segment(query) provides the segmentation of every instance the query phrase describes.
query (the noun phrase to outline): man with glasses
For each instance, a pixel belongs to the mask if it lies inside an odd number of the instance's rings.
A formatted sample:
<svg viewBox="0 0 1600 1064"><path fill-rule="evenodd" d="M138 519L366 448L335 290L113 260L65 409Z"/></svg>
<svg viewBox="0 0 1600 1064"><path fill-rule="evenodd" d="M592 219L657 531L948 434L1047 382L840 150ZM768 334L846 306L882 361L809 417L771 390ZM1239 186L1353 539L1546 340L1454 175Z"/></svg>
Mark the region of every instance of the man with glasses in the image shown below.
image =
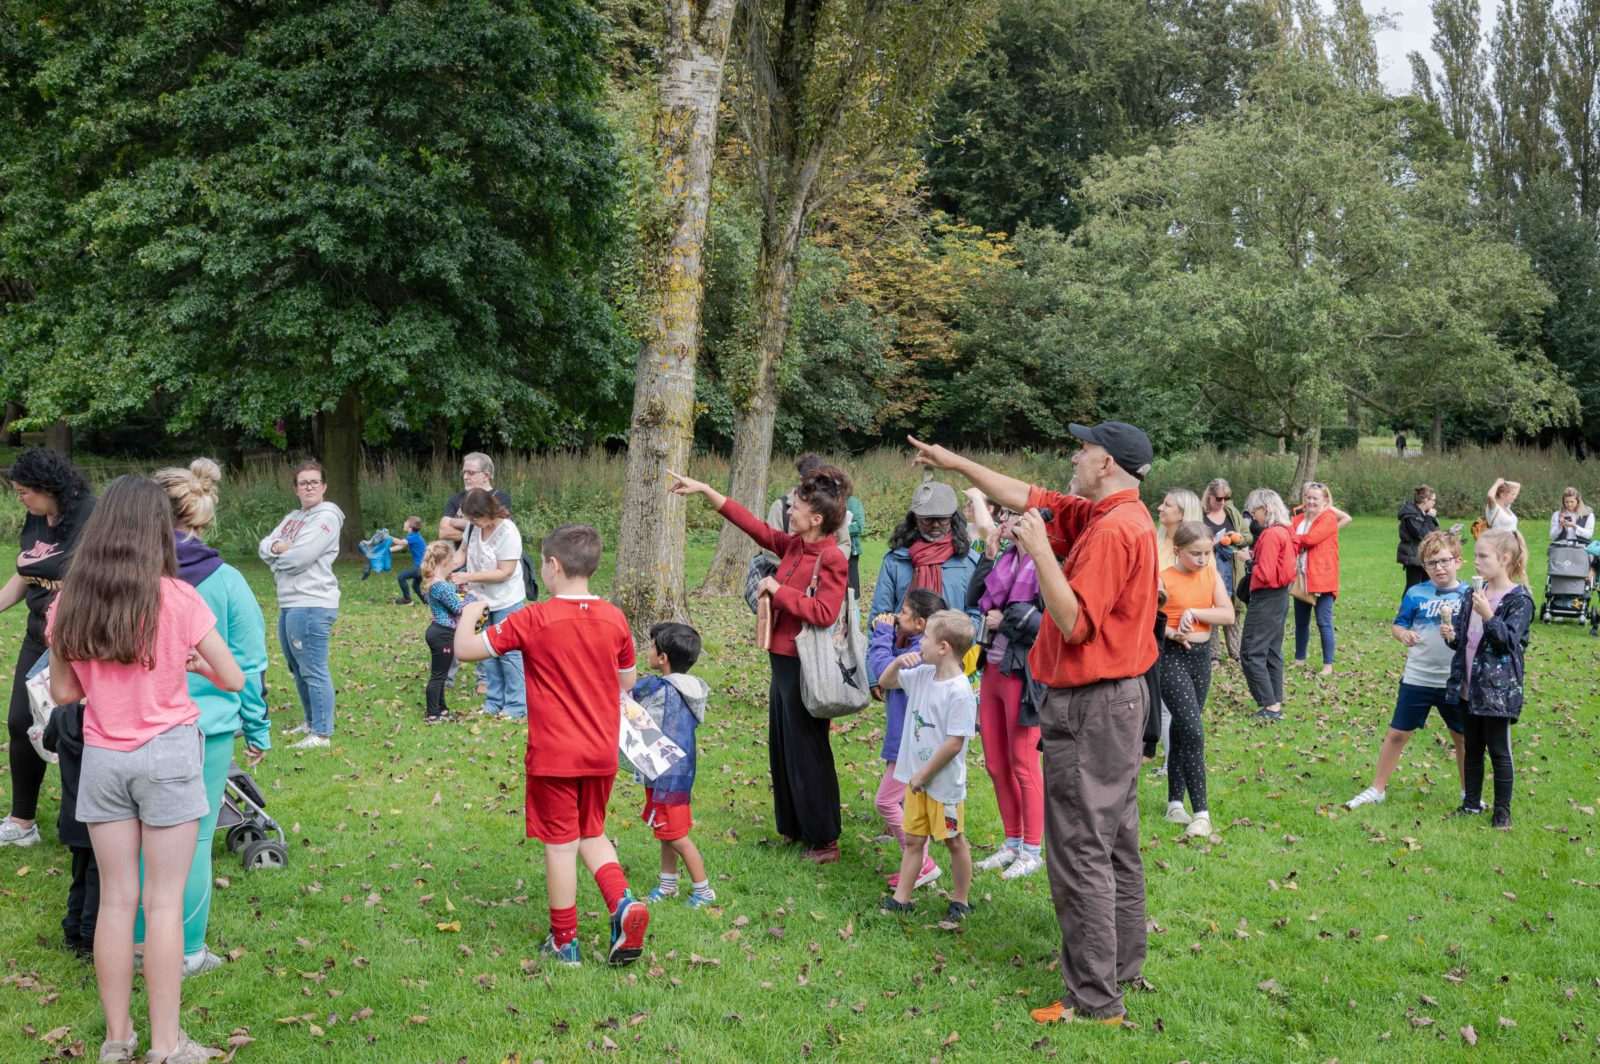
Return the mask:
<svg viewBox="0 0 1600 1064"><path fill-rule="evenodd" d="M507 490L493 488L494 465L490 456L480 452L471 452L462 457L462 490L452 495L446 503L439 524L439 538L459 545L470 522L460 514L461 505L468 491L479 489L490 491L493 496L509 513L512 509L512 498ZM459 663L453 656L447 673L446 686L454 689ZM486 694L486 687L480 684L478 690L479 695Z"/></svg>
<svg viewBox="0 0 1600 1064"><path fill-rule="evenodd" d="M305 736L293 749L329 747L334 730L335 691L329 667L329 645L340 602L340 588L332 567L338 555L344 515L337 505L325 500L327 485L322 465L308 460L295 468L294 487L299 503L259 545L258 552L274 576L279 606L279 641L303 710L303 721L288 732Z"/></svg>
<svg viewBox="0 0 1600 1064"><path fill-rule="evenodd" d="M1451 734L1464 801L1465 750L1463 708L1447 689L1454 650L1442 640L1441 625L1458 611L1465 588L1457 576L1462 563L1461 543L1453 532L1433 531L1423 539L1417 553L1429 579L1406 589L1390 634L1408 649L1391 724L1381 746L1372 785L1344 804L1349 809L1385 801L1387 785L1414 731L1425 726L1430 710L1436 710Z"/></svg>

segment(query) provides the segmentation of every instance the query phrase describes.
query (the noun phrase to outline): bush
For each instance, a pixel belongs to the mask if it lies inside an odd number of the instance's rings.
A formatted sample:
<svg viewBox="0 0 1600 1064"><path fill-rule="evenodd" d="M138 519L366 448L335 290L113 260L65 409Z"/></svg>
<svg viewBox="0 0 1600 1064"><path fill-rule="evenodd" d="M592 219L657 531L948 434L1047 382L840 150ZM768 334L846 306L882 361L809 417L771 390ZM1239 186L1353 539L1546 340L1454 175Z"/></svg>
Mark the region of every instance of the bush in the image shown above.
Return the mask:
<svg viewBox="0 0 1600 1064"><path fill-rule="evenodd" d="M1349 426L1333 426L1323 428L1321 436L1321 445L1324 452L1335 452L1352 450L1357 447L1360 439L1360 433L1358 428Z"/></svg>

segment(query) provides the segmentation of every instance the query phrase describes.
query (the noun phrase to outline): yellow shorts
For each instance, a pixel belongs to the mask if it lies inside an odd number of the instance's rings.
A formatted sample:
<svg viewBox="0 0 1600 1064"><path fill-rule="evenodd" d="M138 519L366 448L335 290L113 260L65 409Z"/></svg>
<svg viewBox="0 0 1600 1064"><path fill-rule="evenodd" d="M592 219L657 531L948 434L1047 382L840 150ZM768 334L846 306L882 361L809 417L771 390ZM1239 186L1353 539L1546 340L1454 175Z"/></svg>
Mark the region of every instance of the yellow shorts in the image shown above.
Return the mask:
<svg viewBox="0 0 1600 1064"><path fill-rule="evenodd" d="M930 797L925 793L915 793L908 788L905 793L902 829L906 834L942 840L962 835L964 831L964 803L946 804Z"/></svg>

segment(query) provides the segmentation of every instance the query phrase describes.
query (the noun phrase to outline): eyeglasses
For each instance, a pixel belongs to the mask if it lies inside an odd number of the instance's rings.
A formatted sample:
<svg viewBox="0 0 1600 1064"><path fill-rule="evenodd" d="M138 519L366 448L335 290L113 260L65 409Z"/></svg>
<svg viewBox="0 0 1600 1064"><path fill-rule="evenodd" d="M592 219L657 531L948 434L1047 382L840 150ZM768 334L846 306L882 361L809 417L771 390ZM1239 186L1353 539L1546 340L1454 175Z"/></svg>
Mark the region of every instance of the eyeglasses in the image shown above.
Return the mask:
<svg viewBox="0 0 1600 1064"><path fill-rule="evenodd" d="M462 469L462 477L481 476L487 475L486 470L476 469Z"/></svg>
<svg viewBox="0 0 1600 1064"><path fill-rule="evenodd" d="M1455 562L1461 562L1461 557L1452 557L1436 558L1423 562L1424 569L1443 569Z"/></svg>
<svg viewBox="0 0 1600 1064"><path fill-rule="evenodd" d="M1231 501L1232 497L1231 495L1219 495L1213 497L1215 501L1224 502Z"/></svg>
<svg viewBox="0 0 1600 1064"><path fill-rule="evenodd" d="M929 517L917 516L917 520L920 525L946 525L950 524L952 519L949 517Z"/></svg>
<svg viewBox="0 0 1600 1064"><path fill-rule="evenodd" d="M296 489L303 489L315 487L325 483L321 480L308 480L304 481L296 481L294 485Z"/></svg>

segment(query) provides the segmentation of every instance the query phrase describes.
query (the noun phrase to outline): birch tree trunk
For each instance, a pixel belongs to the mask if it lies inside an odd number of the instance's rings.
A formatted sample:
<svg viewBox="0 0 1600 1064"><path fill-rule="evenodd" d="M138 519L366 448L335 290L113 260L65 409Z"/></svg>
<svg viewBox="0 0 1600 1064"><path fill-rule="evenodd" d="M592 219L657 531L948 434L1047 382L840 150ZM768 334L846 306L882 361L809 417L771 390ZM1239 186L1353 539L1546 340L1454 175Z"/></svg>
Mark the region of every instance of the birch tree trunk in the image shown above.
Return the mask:
<svg viewBox="0 0 1600 1064"><path fill-rule="evenodd" d="M1319 416L1317 421L1301 438L1297 464L1293 480L1290 488L1291 500L1302 498L1304 486L1308 481L1315 480L1320 453L1321 419Z"/></svg>
<svg viewBox="0 0 1600 1064"><path fill-rule="evenodd" d="M658 87L653 138L657 168L657 227L652 227L645 261L647 315L637 360L635 392L613 598L637 631L660 619L687 619L684 573L685 499L666 493L666 469L687 470L693 436L695 379L704 291L704 250L708 219L718 110L735 0L672 0L667 5L666 45Z"/></svg>

